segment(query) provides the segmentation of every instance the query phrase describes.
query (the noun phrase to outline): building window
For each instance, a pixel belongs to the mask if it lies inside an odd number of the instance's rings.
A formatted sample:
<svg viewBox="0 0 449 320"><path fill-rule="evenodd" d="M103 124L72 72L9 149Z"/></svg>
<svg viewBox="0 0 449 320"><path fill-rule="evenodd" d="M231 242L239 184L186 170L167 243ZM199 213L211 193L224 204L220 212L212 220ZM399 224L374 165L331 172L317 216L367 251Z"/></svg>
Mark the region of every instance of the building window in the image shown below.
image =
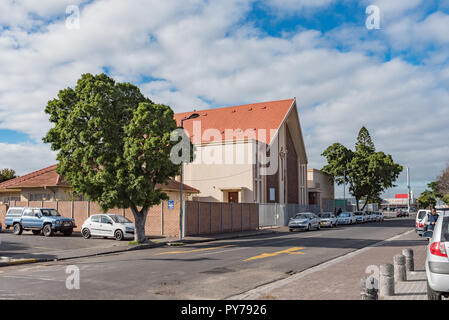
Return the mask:
<svg viewBox="0 0 449 320"><path fill-rule="evenodd" d="M269 201L274 201L276 200L275 196L276 192L276 189L274 188L270 188L269 191Z"/></svg>

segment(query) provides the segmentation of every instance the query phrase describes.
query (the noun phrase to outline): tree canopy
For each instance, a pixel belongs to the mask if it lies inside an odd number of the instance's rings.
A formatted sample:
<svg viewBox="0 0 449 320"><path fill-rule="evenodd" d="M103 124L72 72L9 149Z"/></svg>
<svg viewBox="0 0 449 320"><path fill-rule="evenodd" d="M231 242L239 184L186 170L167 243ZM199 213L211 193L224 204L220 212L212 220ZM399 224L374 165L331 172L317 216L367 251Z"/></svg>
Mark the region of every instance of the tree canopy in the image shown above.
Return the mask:
<svg viewBox="0 0 449 320"><path fill-rule="evenodd" d="M0 183L16 178L16 173L13 169L5 168L0 170Z"/></svg>
<svg viewBox="0 0 449 320"><path fill-rule="evenodd" d="M402 166L394 162L391 156L380 151L376 152L375 146L367 129L363 126L359 132L354 151L339 143L335 143L327 148L322 154L327 160L327 164L322 169L322 171L332 176L338 185L345 184L349 184L349 192L355 197L357 204L357 210L359 210L359 200L364 200L362 211L369 202L378 203L382 192L393 186L399 175L404 170Z"/></svg>
<svg viewBox="0 0 449 320"><path fill-rule="evenodd" d="M172 131L177 129L173 111L169 106L154 103L140 92L139 88L129 83L118 83L104 74L97 75L83 74L74 89L68 88L60 91L57 98L48 102L45 111L50 117L50 122L54 124L43 139L45 143L50 143L52 150L58 151L57 157L58 163L57 171L71 185L74 192L83 195L89 200L98 202L104 211L115 207L122 208L131 208L135 219L136 231L135 240L139 242L145 241L145 221L149 208L169 197L160 189L156 188L156 184L163 184L179 173L180 165L169 160L172 147L178 142L170 140Z"/></svg>

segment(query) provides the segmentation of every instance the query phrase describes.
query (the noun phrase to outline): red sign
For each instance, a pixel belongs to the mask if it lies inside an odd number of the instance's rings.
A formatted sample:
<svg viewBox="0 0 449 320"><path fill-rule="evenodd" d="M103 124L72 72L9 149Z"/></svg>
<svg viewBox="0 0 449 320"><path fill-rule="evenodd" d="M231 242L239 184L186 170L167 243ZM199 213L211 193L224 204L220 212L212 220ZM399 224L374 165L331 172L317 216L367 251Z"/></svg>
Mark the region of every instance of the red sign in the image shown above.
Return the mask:
<svg viewBox="0 0 449 320"><path fill-rule="evenodd" d="M396 194L395 197L397 199L408 199L408 194Z"/></svg>

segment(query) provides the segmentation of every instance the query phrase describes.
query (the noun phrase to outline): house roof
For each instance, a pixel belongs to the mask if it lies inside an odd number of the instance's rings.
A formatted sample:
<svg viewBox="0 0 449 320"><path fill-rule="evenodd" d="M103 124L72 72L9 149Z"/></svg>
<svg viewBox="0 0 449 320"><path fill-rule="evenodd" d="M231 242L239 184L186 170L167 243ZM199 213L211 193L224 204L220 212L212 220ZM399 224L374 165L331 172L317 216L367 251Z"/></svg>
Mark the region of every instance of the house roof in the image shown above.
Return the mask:
<svg viewBox="0 0 449 320"><path fill-rule="evenodd" d="M187 112L175 114L175 119L179 127L181 124L181 120L189 116L193 113L197 113L201 116L184 122L184 128L194 144L214 142L214 138L202 136L207 129L216 129L221 136L223 142L226 140L225 130L235 130L242 133L248 130L255 130L266 129L266 137L256 134L256 139L269 145L274 137L270 135L270 130L278 130L286 118L296 99L285 100L256 103L244 105L196 111ZM196 127L201 123L201 138L194 128L194 122ZM231 137L231 140L236 139Z"/></svg>
<svg viewBox="0 0 449 320"><path fill-rule="evenodd" d="M42 187L63 187L70 188L70 185L64 181L62 177L56 172L57 164L32 172L23 176L0 183L0 190L9 190L14 189L29 188L33 187L37 188ZM167 184L163 185L158 184L155 188L160 188L165 191L178 191L181 183L173 179L170 179ZM183 184L183 191L190 193L199 193L199 190L187 185Z"/></svg>

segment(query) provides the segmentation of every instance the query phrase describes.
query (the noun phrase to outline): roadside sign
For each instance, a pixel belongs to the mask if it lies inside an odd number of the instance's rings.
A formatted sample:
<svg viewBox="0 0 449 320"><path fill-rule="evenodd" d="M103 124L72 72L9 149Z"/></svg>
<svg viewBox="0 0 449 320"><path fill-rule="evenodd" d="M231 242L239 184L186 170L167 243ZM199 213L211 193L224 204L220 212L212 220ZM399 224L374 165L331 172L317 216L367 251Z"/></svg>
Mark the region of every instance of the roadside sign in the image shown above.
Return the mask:
<svg viewBox="0 0 449 320"><path fill-rule="evenodd" d="M173 210L175 205L174 206L174 201L173 200L169 200L168 203L168 208L169 210Z"/></svg>

